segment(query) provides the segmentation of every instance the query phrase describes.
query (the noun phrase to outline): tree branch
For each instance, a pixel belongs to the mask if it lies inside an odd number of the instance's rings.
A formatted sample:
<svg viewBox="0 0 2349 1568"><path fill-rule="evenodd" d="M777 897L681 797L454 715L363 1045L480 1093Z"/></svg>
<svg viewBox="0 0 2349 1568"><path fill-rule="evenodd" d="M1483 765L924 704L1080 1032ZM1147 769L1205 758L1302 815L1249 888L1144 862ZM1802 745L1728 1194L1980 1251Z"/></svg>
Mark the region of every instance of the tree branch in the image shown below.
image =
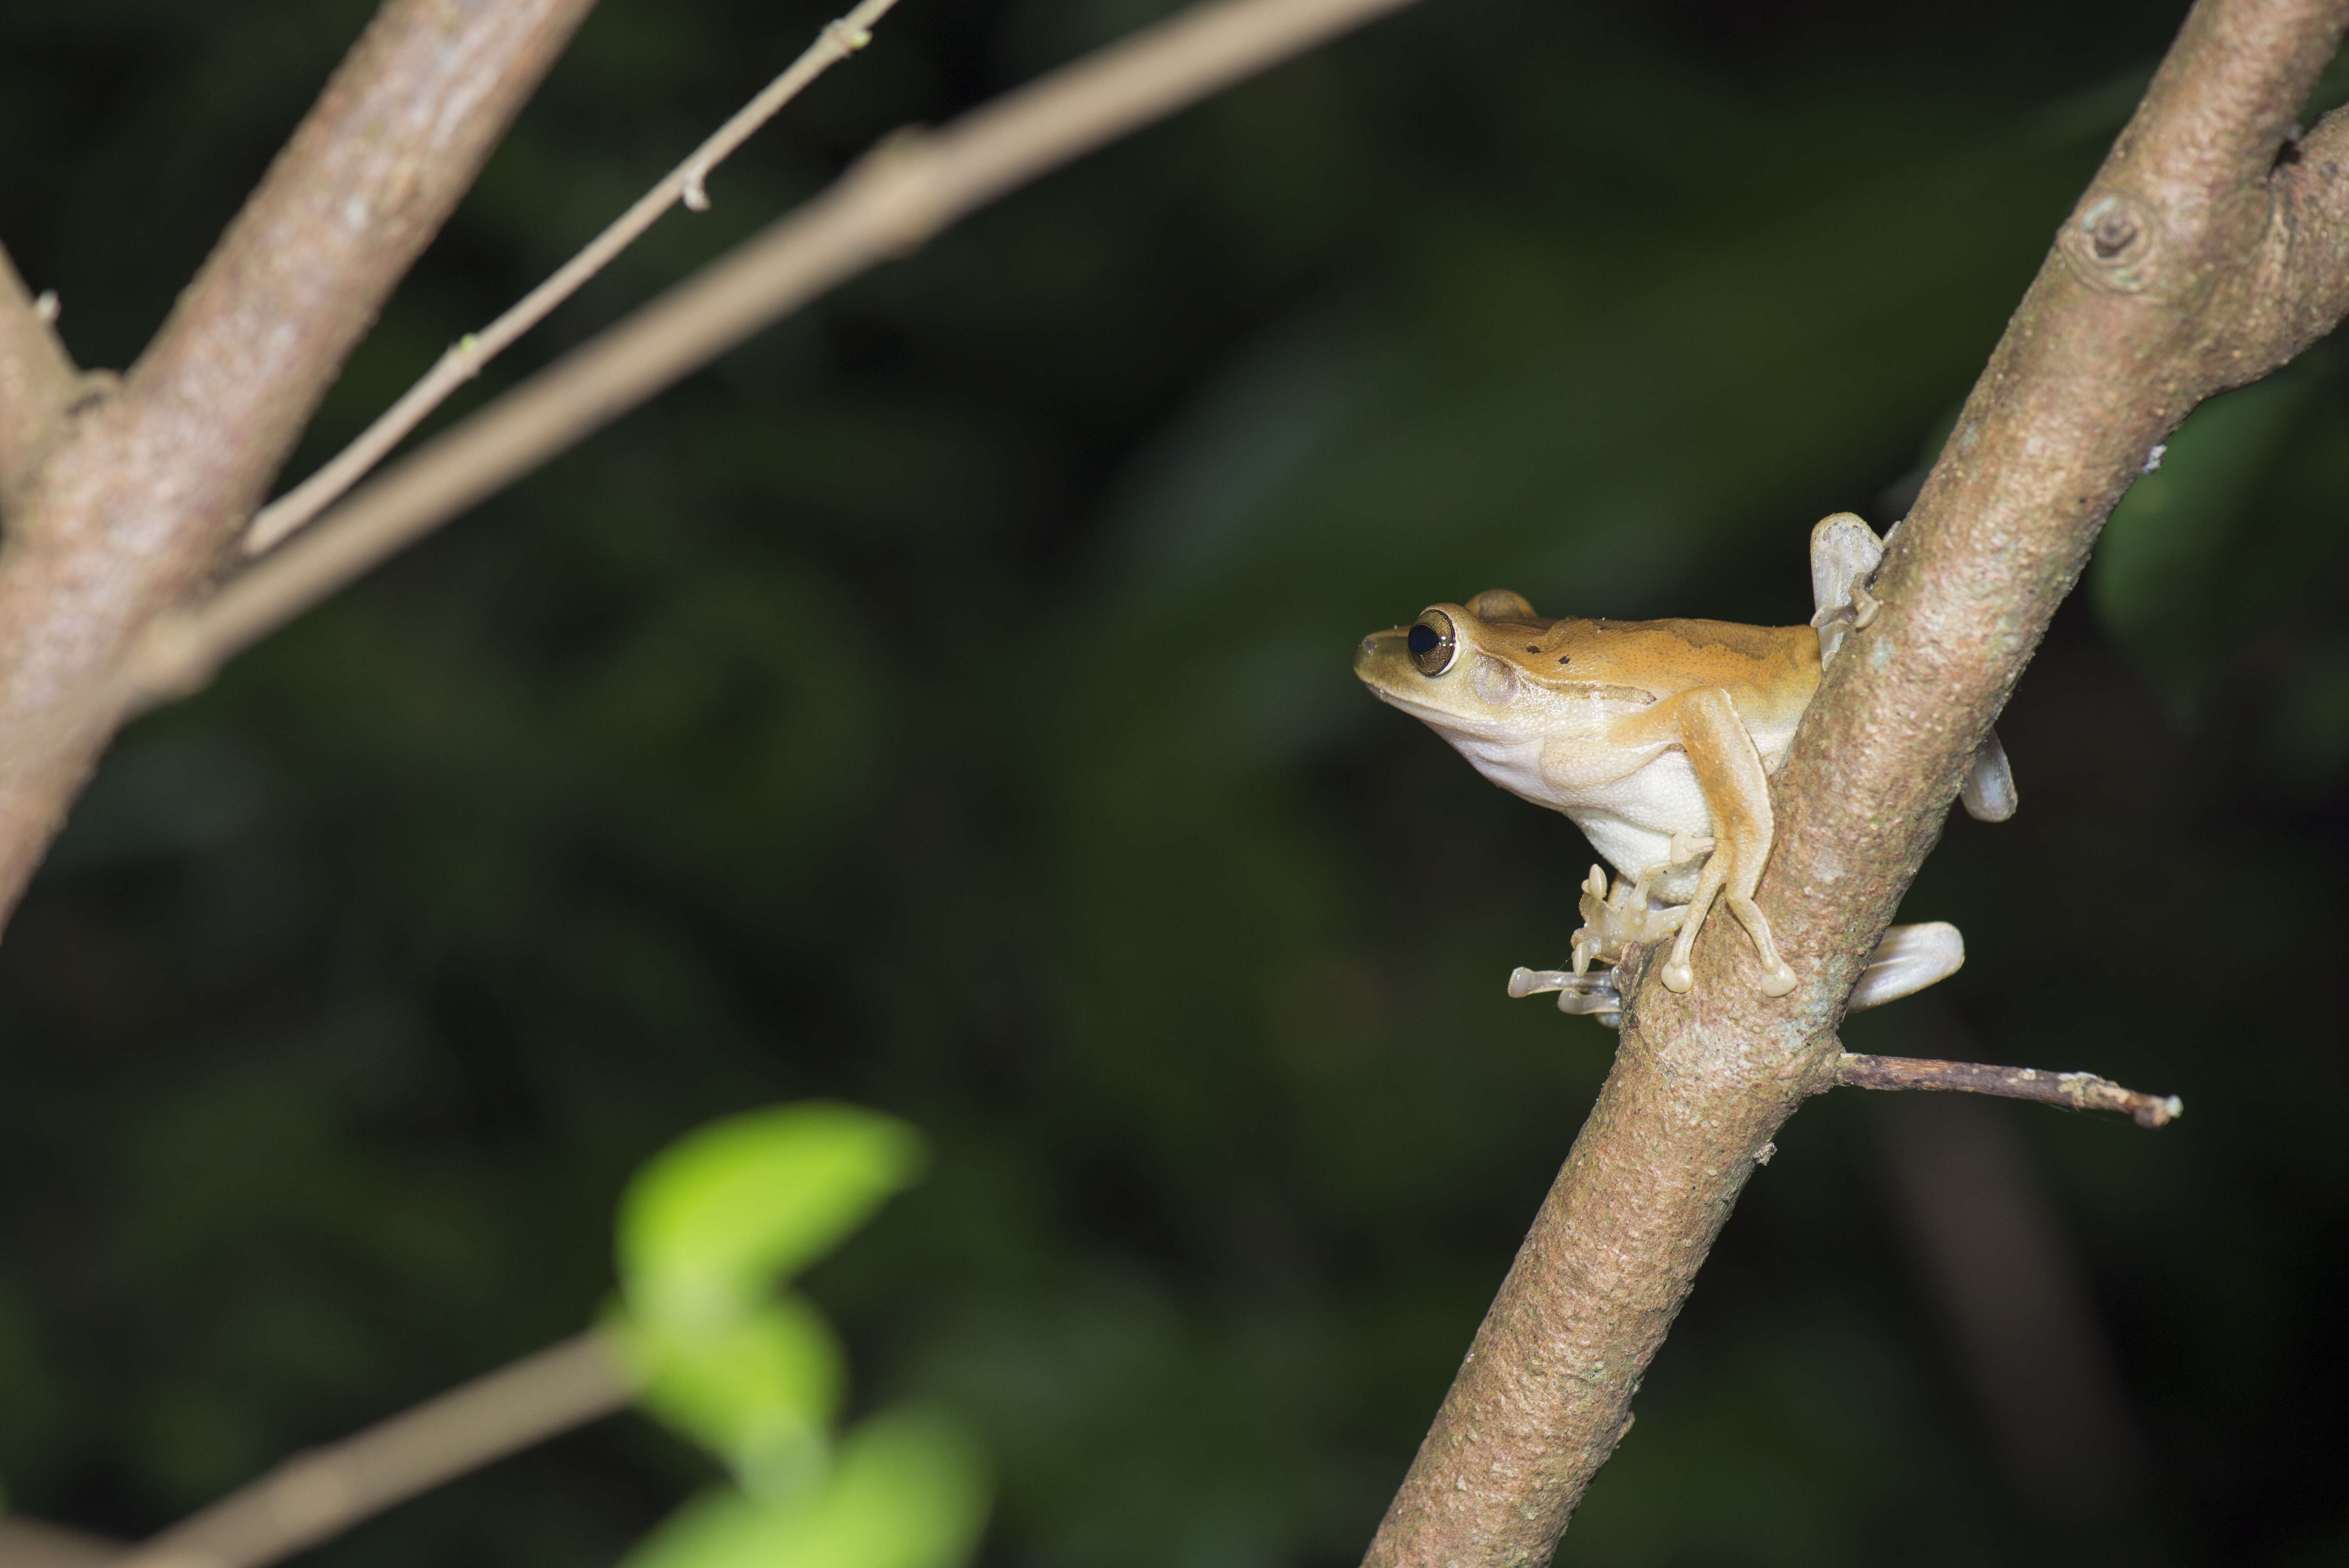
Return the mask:
<svg viewBox="0 0 2349 1568"><path fill-rule="evenodd" d="M636 1392L616 1355L600 1333L591 1331L476 1379L341 1441L295 1456L235 1493L111 1561L111 1568L258 1568L327 1540L357 1522L513 1452L623 1408Z"/></svg>
<svg viewBox="0 0 2349 1568"><path fill-rule="evenodd" d="M698 211L709 205L703 184L712 170L826 69L869 42L869 31L897 0L863 0L846 15L826 25L815 43L664 178L563 266L480 333L468 335L446 352L427 374L343 450L296 487L265 507L252 520L243 544L246 554L262 554L305 525L357 483L453 392L479 375L483 366L555 309L679 202Z"/></svg>
<svg viewBox="0 0 2349 1568"><path fill-rule="evenodd" d="M160 617L123 670L117 710L134 709L202 686L222 662L524 473L846 277L905 253L961 215L1104 143L1343 31L1404 5L1409 0L1216 0L1184 12L980 108L937 133L902 132L868 155L833 187L585 346L429 442L202 603Z"/></svg>
<svg viewBox="0 0 2349 1568"><path fill-rule="evenodd" d="M1630 1401L1756 1160L1805 1094L1833 1082L1843 1001L1938 831L1974 752L2080 570L2101 522L2158 442L2200 398L2279 366L2336 320L2344 305L2341 131L2329 123L2309 139L2321 155L2278 162L2287 127L2340 40L2349 0L2199 0L2128 127L2070 218L2001 341L1874 585L1884 609L1830 669L1772 787L1777 841L1758 895L1802 984L1780 1001L1762 996L1750 948L1733 921L1713 920L1695 945L1696 987L1684 996L1624 974L1629 1006L1614 1067L1369 1552L1375 1568L1518 1564L1547 1560L1589 1480L1630 1426Z"/></svg>
<svg viewBox="0 0 2349 1568"><path fill-rule="evenodd" d="M1834 1085L1879 1090L1920 1090L1964 1092L2024 1099L2076 1110L2108 1110L2130 1116L2140 1127L2158 1130L2183 1114L2183 1103L2176 1095L2162 1097L2134 1090L2087 1072L2057 1072L1976 1063L1844 1053L1837 1057Z"/></svg>
<svg viewBox="0 0 2349 1568"><path fill-rule="evenodd" d="M0 761L0 913L12 907L111 729L93 695L105 691L126 648L159 610L183 598L213 568L388 292L439 227L593 0L387 0L118 393L78 418L34 474L0 558L0 732L10 743Z"/></svg>
<svg viewBox="0 0 2349 1568"><path fill-rule="evenodd" d="M0 1516L0 1568L97 1568L119 1557L122 1550L119 1542L98 1536L17 1516Z"/></svg>
<svg viewBox="0 0 2349 1568"><path fill-rule="evenodd" d="M52 438L79 384L79 376L47 316L39 309L5 250L0 248L0 512L5 512Z"/></svg>

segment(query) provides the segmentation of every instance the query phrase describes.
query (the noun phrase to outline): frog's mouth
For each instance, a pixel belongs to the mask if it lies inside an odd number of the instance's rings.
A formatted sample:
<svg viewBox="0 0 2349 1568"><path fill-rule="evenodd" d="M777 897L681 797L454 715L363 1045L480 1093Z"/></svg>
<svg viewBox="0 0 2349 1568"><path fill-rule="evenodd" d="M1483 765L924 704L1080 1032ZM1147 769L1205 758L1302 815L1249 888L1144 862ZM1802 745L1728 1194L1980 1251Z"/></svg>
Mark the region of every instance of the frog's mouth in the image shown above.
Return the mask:
<svg viewBox="0 0 2349 1568"><path fill-rule="evenodd" d="M1453 709L1419 701L1370 674L1361 674L1365 685L1377 698L1423 722L1456 745L1463 741L1504 746L1517 744L1527 738L1516 727L1464 716ZM1413 672L1409 678L1424 683L1426 678Z"/></svg>

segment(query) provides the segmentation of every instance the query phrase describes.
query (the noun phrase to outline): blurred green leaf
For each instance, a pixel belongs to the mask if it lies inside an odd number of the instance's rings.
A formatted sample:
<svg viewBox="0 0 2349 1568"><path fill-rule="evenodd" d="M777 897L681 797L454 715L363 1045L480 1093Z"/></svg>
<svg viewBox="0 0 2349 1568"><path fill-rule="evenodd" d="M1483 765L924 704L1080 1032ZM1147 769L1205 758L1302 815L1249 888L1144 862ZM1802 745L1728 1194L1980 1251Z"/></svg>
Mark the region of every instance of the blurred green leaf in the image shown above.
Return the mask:
<svg viewBox="0 0 2349 1568"><path fill-rule="evenodd" d="M895 1119L843 1105L807 1102L728 1118L688 1136L653 1161L629 1187L621 1205L618 1239L619 1271L631 1312L644 1328L699 1334L728 1327L754 1315L775 1285L833 1247L917 1173L922 1152L916 1133Z"/></svg>
<svg viewBox="0 0 2349 1568"><path fill-rule="evenodd" d="M789 1294L724 1326L698 1331L642 1324L617 1313L610 1325L641 1379L640 1403L647 1411L719 1455L748 1491L780 1495L819 1469L845 1384L844 1358L828 1325L802 1297Z"/></svg>
<svg viewBox="0 0 2349 1568"><path fill-rule="evenodd" d="M957 1426L932 1413L899 1409L875 1417L855 1430L843 1446L838 1463L820 1491L763 1500L730 1492L703 1498L682 1511L626 1558L625 1568L945 1568L968 1557L986 1514L987 1484L979 1451Z"/></svg>

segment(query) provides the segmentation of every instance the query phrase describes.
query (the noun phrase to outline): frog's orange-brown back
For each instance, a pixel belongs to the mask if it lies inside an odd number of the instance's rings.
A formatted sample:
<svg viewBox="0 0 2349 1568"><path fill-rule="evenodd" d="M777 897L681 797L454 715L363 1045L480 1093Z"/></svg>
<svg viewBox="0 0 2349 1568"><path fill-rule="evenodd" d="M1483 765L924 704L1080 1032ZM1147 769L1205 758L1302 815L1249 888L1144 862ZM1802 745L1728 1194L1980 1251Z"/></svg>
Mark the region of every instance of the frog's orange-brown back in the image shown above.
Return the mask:
<svg viewBox="0 0 2349 1568"><path fill-rule="evenodd" d="M1510 664L1526 677L1556 689L1599 686L1636 688L1655 700L1698 686L1725 689L1749 727L1790 730L1817 688L1821 672L1816 634L1808 626L1762 627L1698 619L1615 621L1512 615L1475 621L1472 634L1479 650ZM1514 600L1511 610L1525 604L1519 598L1494 593L1478 596L1484 604Z"/></svg>

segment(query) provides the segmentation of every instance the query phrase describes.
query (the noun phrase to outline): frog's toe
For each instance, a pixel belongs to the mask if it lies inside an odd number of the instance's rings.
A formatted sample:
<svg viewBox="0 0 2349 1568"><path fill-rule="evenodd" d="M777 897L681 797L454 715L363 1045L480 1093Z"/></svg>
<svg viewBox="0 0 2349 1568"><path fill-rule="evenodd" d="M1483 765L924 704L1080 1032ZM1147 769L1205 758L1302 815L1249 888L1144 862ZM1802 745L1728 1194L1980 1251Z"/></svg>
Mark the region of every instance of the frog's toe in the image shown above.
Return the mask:
<svg viewBox="0 0 2349 1568"><path fill-rule="evenodd" d="M1759 987L1764 995L1775 998L1786 995L1795 988L1797 978L1792 968L1781 961L1775 968L1764 970Z"/></svg>
<svg viewBox="0 0 2349 1568"><path fill-rule="evenodd" d="M1847 1004L1847 1011L1862 1010L1915 993L1955 973L1964 963L1963 939L1957 928L1945 922L1891 926L1886 933L1857 981Z"/></svg>
<svg viewBox="0 0 2349 1568"><path fill-rule="evenodd" d="M1666 988L1677 994L1684 994L1692 989L1693 978L1692 966L1684 962L1667 962L1661 968L1661 978Z"/></svg>
<svg viewBox="0 0 2349 1568"><path fill-rule="evenodd" d="M1568 989L1579 978L1573 971L1537 970L1519 965L1512 971L1507 985L1507 995L1513 998L1521 998L1534 995Z"/></svg>

